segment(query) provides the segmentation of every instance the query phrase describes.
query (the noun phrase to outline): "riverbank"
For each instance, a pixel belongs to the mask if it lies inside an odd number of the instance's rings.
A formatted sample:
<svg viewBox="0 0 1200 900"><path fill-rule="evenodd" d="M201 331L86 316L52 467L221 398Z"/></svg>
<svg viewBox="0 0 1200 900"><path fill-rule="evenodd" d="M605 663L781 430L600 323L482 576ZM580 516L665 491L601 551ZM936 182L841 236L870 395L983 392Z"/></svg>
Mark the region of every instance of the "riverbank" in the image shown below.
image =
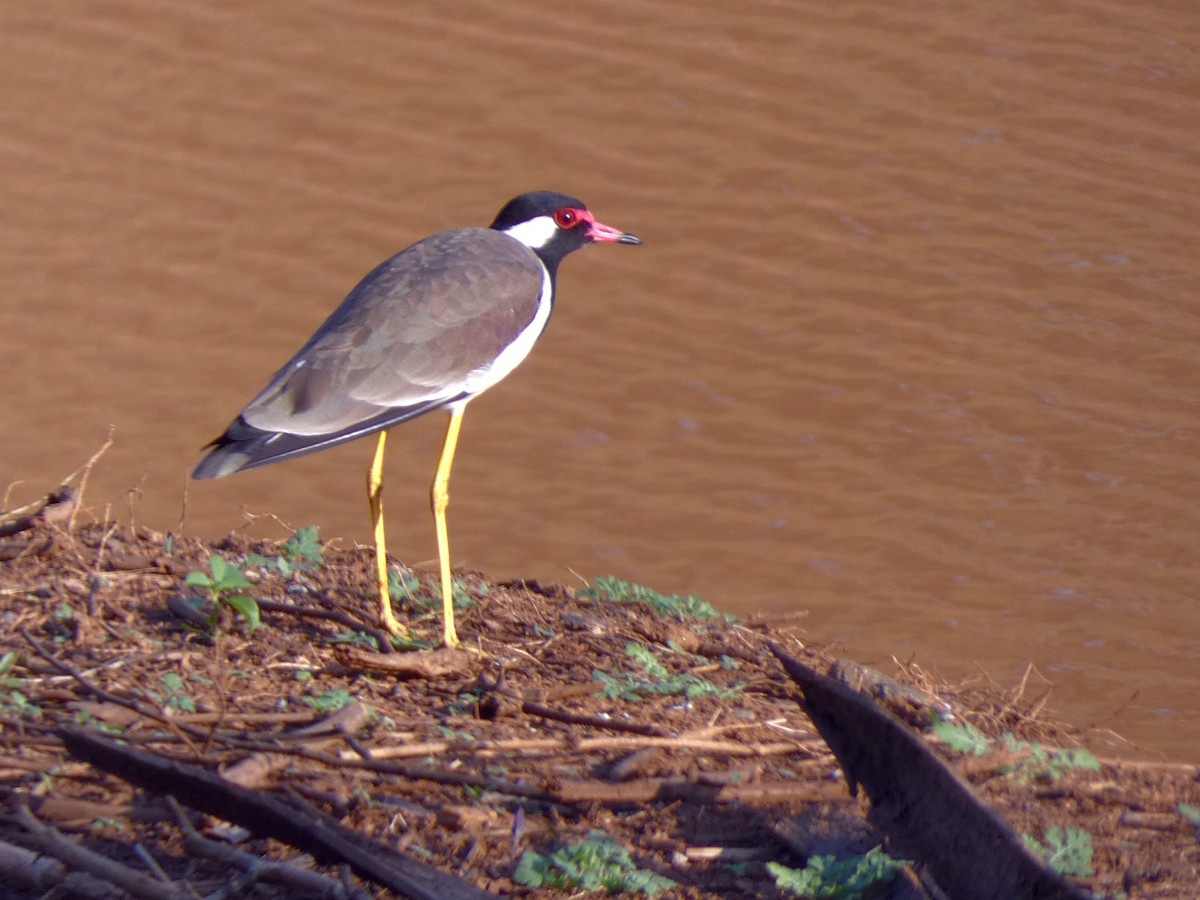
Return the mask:
<svg viewBox="0 0 1200 900"><path fill-rule="evenodd" d="M166 890L164 878L191 885L201 897L258 878L257 896L301 896L299 886L274 886L273 877L324 876L324 889L388 896L362 869L274 832L257 801L282 803L316 832L353 835L403 854L440 897L550 890L572 865L621 869L625 889L696 898L776 896L778 877L830 856L875 866L887 831L867 822L865 801L851 797L839 762L800 704L801 695L772 650L862 689L903 720L1019 834L1028 835L1077 886L1101 896L1191 897L1200 878L1200 844L1188 811L1200 807L1198 767L1097 758L1066 725L1047 721L1021 691L964 690L934 683L917 669L878 674L838 661L798 630L732 621L701 602L601 579L585 590L460 574L460 651L436 650L440 602L426 572L397 571L393 590L417 652L390 652L375 629L371 552L322 543L307 529L283 543L199 540L101 523L80 524L69 500L0 524L0 787L6 802L0 840L14 848L38 847L61 860L47 879L107 877L95 859L56 852L60 835ZM246 790L230 802L256 812L236 828L195 812L226 783ZM160 790L134 790L156 762L183 805L167 805ZM893 891L922 890L883 868ZM216 771L224 776L216 787L190 780ZM191 826L229 843L201 844ZM36 897L56 882L47 880L17 896ZM296 845L326 860L314 868Z"/></svg>

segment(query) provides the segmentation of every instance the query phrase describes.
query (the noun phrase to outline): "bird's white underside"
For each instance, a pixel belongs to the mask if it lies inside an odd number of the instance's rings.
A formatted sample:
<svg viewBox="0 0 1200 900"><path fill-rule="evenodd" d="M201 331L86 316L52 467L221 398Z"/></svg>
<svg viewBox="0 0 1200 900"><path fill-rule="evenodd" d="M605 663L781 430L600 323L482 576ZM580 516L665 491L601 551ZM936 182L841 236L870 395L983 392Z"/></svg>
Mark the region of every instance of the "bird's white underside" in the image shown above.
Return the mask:
<svg viewBox="0 0 1200 900"><path fill-rule="evenodd" d="M530 352L546 326L552 309L552 284L549 272L543 265L543 282L537 310L532 320L501 352L490 364L472 370L461 383L450 392L449 397L464 392L474 395L482 392L500 381L515 369Z"/></svg>
<svg viewBox="0 0 1200 900"><path fill-rule="evenodd" d="M473 370L460 380L443 386L435 394L422 398L420 402L434 401L440 398L448 399L466 393L474 397L501 381L517 367L528 355L545 328L552 310L552 297L553 287L549 271L542 265L543 282L537 310L533 319L494 360ZM540 216L503 230L510 236L533 249L543 246L554 236L558 227L551 216ZM470 397L449 408L465 406Z"/></svg>

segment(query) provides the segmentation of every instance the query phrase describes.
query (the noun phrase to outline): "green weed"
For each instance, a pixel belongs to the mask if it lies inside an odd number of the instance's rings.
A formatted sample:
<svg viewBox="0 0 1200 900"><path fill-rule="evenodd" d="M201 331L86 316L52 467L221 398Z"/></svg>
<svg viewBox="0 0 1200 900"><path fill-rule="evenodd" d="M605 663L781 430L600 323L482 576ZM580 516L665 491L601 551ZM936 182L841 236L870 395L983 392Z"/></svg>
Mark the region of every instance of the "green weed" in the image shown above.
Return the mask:
<svg viewBox="0 0 1200 900"><path fill-rule="evenodd" d="M1098 759L1089 750L1082 748L1047 748L1039 744L1032 744L1018 740L1012 735L1007 733L1001 738L1009 752L1018 753L1028 752L1028 758L1004 770L1004 774L1019 774L1031 781L1059 781L1069 769L1080 769L1088 771L1099 771L1101 767Z"/></svg>
<svg viewBox="0 0 1200 900"><path fill-rule="evenodd" d="M11 689L6 692L0 692L0 713L35 718L40 718L42 712L41 708L32 703L20 689L25 686L24 679L9 675L17 661L17 655L10 650L0 657L0 688Z"/></svg>
<svg viewBox="0 0 1200 900"><path fill-rule="evenodd" d="M992 749L991 740L976 727L968 723L959 724L940 719L929 730L951 749L956 752L979 756L987 754Z"/></svg>
<svg viewBox="0 0 1200 900"><path fill-rule="evenodd" d="M389 595L393 601L411 600L415 602L417 596L421 589L421 582L412 572L390 569L388 574L389 582Z"/></svg>
<svg viewBox="0 0 1200 900"><path fill-rule="evenodd" d="M649 605L659 614L673 617L681 620L686 617L706 619L721 618L728 622L737 622L733 615L719 612L710 603L694 596L664 595L647 587L622 581L612 576L603 576L595 579L594 585L579 592L582 597L621 603L643 603Z"/></svg>
<svg viewBox="0 0 1200 900"><path fill-rule="evenodd" d="M648 647L633 641L626 646L626 655L642 669L642 675L627 673L617 677L598 670L593 670L593 679L602 686L596 696L608 699L637 702L649 695L682 695L691 700L710 697L721 700L730 700L740 695L742 684L726 688L689 673L676 674L667 669Z"/></svg>
<svg viewBox="0 0 1200 900"><path fill-rule="evenodd" d="M1071 769L1094 771L1100 770L1100 762L1091 751L1083 748L1048 748L1040 744L1021 741L1007 731L1000 739L1006 751L1027 757L1000 770L1002 774L1015 774L1034 781L1058 781ZM994 742L974 726L968 723L959 724L941 720L928 729L954 751L979 756L992 752Z"/></svg>
<svg viewBox="0 0 1200 900"><path fill-rule="evenodd" d="M478 740L475 735L467 731L460 729L456 729L446 726L438 725L437 730L442 738L448 741L466 743L473 743Z"/></svg>
<svg viewBox="0 0 1200 900"><path fill-rule="evenodd" d="M196 713L196 707L195 700L186 693L183 679L177 673L167 673L161 678L160 683L166 706L184 713Z"/></svg>
<svg viewBox="0 0 1200 900"><path fill-rule="evenodd" d="M1044 843L1028 834L1022 836L1028 847L1041 857L1051 869L1065 876L1085 877L1093 874L1093 847L1091 834L1084 829L1053 826L1045 832Z"/></svg>
<svg viewBox="0 0 1200 900"><path fill-rule="evenodd" d="M768 863L767 868L775 878L777 888L807 898L836 898L840 900L857 900L873 885L891 882L908 864L890 857L878 846L864 854L840 860L831 855L810 857L804 869L795 869L776 863Z"/></svg>
<svg viewBox="0 0 1200 900"><path fill-rule="evenodd" d="M1186 819L1197 831L1197 839L1200 840L1200 809L1193 805L1180 802L1177 808L1180 815Z"/></svg>
<svg viewBox="0 0 1200 900"><path fill-rule="evenodd" d="M326 639L332 644L338 644L358 647L377 652L381 649L375 637L362 631L355 631L351 632L340 632Z"/></svg>
<svg viewBox="0 0 1200 900"><path fill-rule="evenodd" d="M443 601L440 588L425 590L420 580L410 572L390 571L389 576L389 593L394 601L408 601L417 609L423 611L441 610ZM463 578L456 577L452 578L452 601L456 611L467 611L478 604L473 593L486 594L487 586L484 582L477 580L471 586Z"/></svg>
<svg viewBox="0 0 1200 900"><path fill-rule="evenodd" d="M477 715L479 705L486 693L483 689L460 692L456 700L448 708L449 714L458 716L465 715L472 716Z"/></svg>
<svg viewBox="0 0 1200 900"><path fill-rule="evenodd" d="M34 704L20 690L13 690L6 693L0 693L0 713L37 719L41 717L42 711L40 707Z"/></svg>
<svg viewBox="0 0 1200 900"><path fill-rule="evenodd" d="M246 555L246 565L260 568L265 571L276 571L287 580L295 573L314 569L323 564L323 546L319 538L317 526L313 525L299 530L281 546L279 555L270 557L254 553Z"/></svg>
<svg viewBox="0 0 1200 900"><path fill-rule="evenodd" d="M318 712L333 712L341 709L353 702L354 698L349 692L343 689L329 691L323 694L313 697L301 697L302 702L308 705Z"/></svg>
<svg viewBox="0 0 1200 900"><path fill-rule="evenodd" d="M602 832L593 831L582 841L555 851L545 857L529 849L523 854L513 875L515 882L532 889L551 888L567 891L580 890L587 892L605 891L611 894L640 892L652 896L677 885L672 880L637 867L627 850Z"/></svg>
<svg viewBox="0 0 1200 900"><path fill-rule="evenodd" d="M244 591L253 587L243 571L229 563L222 557L215 554L209 557L210 573L195 571L189 573L186 578L186 584L205 590L213 604L213 612L209 619L210 632L216 633L221 606L227 606L245 621L251 633L261 625L260 612L257 602Z"/></svg>

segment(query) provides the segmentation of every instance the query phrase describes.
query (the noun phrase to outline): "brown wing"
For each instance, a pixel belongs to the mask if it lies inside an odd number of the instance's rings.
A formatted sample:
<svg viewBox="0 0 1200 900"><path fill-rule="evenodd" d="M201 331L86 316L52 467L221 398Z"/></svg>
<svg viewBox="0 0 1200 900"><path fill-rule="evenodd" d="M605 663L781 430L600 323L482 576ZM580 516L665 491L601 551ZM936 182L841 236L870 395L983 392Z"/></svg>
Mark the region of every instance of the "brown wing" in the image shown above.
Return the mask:
<svg viewBox="0 0 1200 900"><path fill-rule="evenodd" d="M241 414L245 422L257 429L303 435L324 435L343 431L389 410L426 406L461 397L473 373L486 368L536 318L546 270L530 249L503 233L487 229L461 229L435 235L395 255L366 276L308 342Z"/></svg>

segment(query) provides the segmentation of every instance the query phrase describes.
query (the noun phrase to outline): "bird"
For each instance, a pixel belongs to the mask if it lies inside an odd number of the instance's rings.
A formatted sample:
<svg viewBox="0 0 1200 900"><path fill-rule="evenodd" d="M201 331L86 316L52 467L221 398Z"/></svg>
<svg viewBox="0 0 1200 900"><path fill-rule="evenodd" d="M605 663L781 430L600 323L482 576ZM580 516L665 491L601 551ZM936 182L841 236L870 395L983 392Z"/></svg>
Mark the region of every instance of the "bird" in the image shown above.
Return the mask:
<svg viewBox="0 0 1200 900"><path fill-rule="evenodd" d="M537 191L519 195L504 205L488 228L468 227L436 233L395 254L366 275L303 346L218 437L202 449L209 451L191 473L194 479L212 479L305 455L373 434L378 435L367 479L380 604L379 625L394 636L407 635L391 608L382 500L384 454L388 429L437 410L448 410L449 422L431 490L443 603L443 644L450 649L461 645L455 628L446 515L450 474L466 404L508 375L526 357L547 326L555 301L557 268L566 255L591 243L642 244L637 236L599 222L581 200L555 191Z"/></svg>

